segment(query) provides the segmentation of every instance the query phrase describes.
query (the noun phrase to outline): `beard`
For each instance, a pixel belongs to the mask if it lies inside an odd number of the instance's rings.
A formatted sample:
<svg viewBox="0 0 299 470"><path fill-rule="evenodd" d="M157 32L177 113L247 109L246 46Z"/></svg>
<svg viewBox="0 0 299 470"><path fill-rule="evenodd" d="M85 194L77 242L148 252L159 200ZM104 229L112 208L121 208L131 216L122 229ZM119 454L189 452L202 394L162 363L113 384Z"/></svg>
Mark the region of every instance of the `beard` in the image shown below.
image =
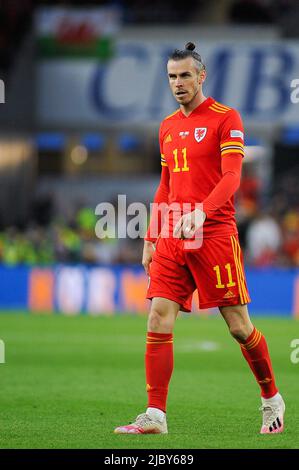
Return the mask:
<svg viewBox="0 0 299 470"><path fill-rule="evenodd" d="M187 93L184 95L178 96L174 95L175 98L178 103L182 105L187 105L191 103L194 100L198 93L199 89L195 90L194 91L191 95L191 93Z"/></svg>

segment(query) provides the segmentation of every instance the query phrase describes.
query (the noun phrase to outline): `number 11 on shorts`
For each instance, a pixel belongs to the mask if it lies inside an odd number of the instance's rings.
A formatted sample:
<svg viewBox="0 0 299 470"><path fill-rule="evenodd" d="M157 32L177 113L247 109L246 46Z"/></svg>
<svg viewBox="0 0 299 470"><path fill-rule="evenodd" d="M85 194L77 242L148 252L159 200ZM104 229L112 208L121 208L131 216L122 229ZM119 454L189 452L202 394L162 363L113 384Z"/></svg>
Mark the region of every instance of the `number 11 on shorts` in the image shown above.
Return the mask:
<svg viewBox="0 0 299 470"><path fill-rule="evenodd" d="M232 276L231 267L230 263L225 264L225 268L227 272L228 279L228 283L225 285L222 283L220 267L219 265L214 266L213 269L216 273L217 281L216 288L220 288L231 287L235 286L237 284L233 281Z"/></svg>

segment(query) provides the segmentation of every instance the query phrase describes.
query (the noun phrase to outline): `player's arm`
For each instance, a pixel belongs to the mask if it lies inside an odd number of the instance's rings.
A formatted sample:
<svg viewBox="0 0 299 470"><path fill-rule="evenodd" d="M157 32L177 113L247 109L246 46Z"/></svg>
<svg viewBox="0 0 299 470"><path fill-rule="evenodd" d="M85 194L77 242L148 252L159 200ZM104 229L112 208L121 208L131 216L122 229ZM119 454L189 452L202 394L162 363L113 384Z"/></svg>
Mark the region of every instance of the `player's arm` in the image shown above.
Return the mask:
<svg viewBox="0 0 299 470"><path fill-rule="evenodd" d="M161 176L160 183L156 191L154 199L151 217L148 229L144 240L155 243L161 230L163 218L163 208L168 204L169 186L169 171L167 166L162 166Z"/></svg>
<svg viewBox="0 0 299 470"><path fill-rule="evenodd" d="M222 174L222 178L209 195L203 202L203 210L207 218L213 215L213 213L223 206L233 195L236 192L240 185L241 175L242 161L243 157L240 153L238 154L229 154L222 157L221 166Z"/></svg>
<svg viewBox="0 0 299 470"><path fill-rule="evenodd" d="M162 167L160 183L157 189L155 194L153 207L150 221L148 229L146 235L144 239L144 246L143 250L142 263L147 274L148 274L149 265L152 259L152 255L154 251L154 245L160 233L162 226L164 217L168 203L169 189L169 170L166 163L162 162Z"/></svg>
<svg viewBox="0 0 299 470"><path fill-rule="evenodd" d="M151 261L154 250L154 244L156 241L161 230L165 208L168 204L169 186L169 172L168 167L163 165L162 167L160 183L155 194L153 208L149 225L146 235L144 239L144 246L143 250L142 263L147 274L149 274L149 265Z"/></svg>
<svg viewBox="0 0 299 470"><path fill-rule="evenodd" d="M230 110L225 116L219 127L219 135L221 154L221 166L222 178L208 196L203 202L203 209L208 219L216 211L220 208L230 199L240 186L242 162L244 154L244 138L243 125L239 114L234 110Z"/></svg>

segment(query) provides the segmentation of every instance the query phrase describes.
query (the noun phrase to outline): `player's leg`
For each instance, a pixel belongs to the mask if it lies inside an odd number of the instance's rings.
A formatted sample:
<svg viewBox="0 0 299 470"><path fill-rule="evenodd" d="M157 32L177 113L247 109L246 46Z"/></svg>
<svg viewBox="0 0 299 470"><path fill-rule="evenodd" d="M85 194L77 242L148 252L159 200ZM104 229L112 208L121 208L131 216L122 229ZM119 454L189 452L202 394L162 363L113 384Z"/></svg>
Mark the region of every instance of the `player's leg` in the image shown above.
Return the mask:
<svg viewBox="0 0 299 470"><path fill-rule="evenodd" d="M231 334L237 341L241 343L245 343L246 339L253 333L254 327L249 316L248 310L246 304L242 305L240 304L238 305L220 306L219 309L223 317L226 322L228 327Z"/></svg>
<svg viewBox="0 0 299 470"><path fill-rule="evenodd" d="M266 341L262 334L254 328L249 317L246 304L250 302L244 271L242 254L237 235L228 237L204 239L201 249L193 253L191 251L186 253L187 264L192 273L196 283L199 295L199 304L201 308L219 307L227 323L232 334L240 344L242 352L257 380L262 390L263 426L261 432L280 432L283 428L282 418L278 420L273 426L272 423L279 407L279 414L276 418L283 415L284 407L283 401L277 391Z"/></svg>
<svg viewBox="0 0 299 470"><path fill-rule="evenodd" d="M146 386L148 397L147 411L138 416L134 423L116 428L115 432L123 434L134 434L167 433L166 412L166 406L169 384L173 370L173 330L176 318L180 309L190 312L192 296L195 286L191 275L184 265L184 259L180 258L178 241L164 240L157 245L150 268L150 282L147 295L152 301L148 319L145 360L146 378Z"/></svg>
<svg viewBox="0 0 299 470"><path fill-rule="evenodd" d="M176 302L163 298L153 298L148 320L145 361L146 377L146 386L148 398L148 404L147 413L153 418L162 420L166 413L166 406L169 384L173 370L173 330L176 318L179 311L180 305Z"/></svg>
<svg viewBox="0 0 299 470"><path fill-rule="evenodd" d="M231 306L218 307L221 313L228 326L231 335L239 342L242 353L249 365L261 389L262 405L261 410L263 413L263 424L261 429L261 433L275 433L282 432L284 425L283 421L285 406L283 400L276 387L274 374L265 336L252 325L248 312L247 305L233 305Z"/></svg>
<svg viewBox="0 0 299 470"><path fill-rule="evenodd" d="M159 334L172 334L173 332L175 322L180 306L177 302L161 297L157 297L152 299L152 301L148 317L147 328L148 332Z"/></svg>
<svg viewBox="0 0 299 470"><path fill-rule="evenodd" d="M166 410L166 404L169 384L173 370L173 330L176 318L179 311L180 305L176 302L163 298L153 298L149 314L146 343L145 363L146 377L146 388L148 396L148 404L146 412L139 415L134 423L116 428L115 433L136 434L142 434L167 433Z"/></svg>
<svg viewBox="0 0 299 470"><path fill-rule="evenodd" d="M195 288L193 279L185 265L185 260L182 251L182 241L174 239L160 239L157 245L150 268L150 282L147 297L152 299L147 328L147 341L145 359L148 402L147 413L154 418L162 419L166 412L166 404L169 384L173 369L173 330L176 318L180 309L190 312L192 294Z"/></svg>

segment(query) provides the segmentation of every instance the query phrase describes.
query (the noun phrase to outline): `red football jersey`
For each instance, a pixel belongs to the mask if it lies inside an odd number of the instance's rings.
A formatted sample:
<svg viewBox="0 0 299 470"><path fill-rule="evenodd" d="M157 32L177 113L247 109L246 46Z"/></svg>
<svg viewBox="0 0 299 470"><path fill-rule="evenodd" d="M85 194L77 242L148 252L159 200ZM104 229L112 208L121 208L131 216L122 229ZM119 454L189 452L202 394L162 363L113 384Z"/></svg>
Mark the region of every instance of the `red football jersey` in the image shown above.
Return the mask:
<svg viewBox="0 0 299 470"><path fill-rule="evenodd" d="M167 167L169 172L169 186L168 203L202 203L209 195L222 178L221 159L233 154L244 155L244 133L241 118L237 111L217 102L213 98L209 97L202 103L187 117L182 113L180 109L164 119L161 124L159 134L162 166ZM203 237L213 237L224 235L231 235L237 233L233 196L205 220L203 227Z"/></svg>

